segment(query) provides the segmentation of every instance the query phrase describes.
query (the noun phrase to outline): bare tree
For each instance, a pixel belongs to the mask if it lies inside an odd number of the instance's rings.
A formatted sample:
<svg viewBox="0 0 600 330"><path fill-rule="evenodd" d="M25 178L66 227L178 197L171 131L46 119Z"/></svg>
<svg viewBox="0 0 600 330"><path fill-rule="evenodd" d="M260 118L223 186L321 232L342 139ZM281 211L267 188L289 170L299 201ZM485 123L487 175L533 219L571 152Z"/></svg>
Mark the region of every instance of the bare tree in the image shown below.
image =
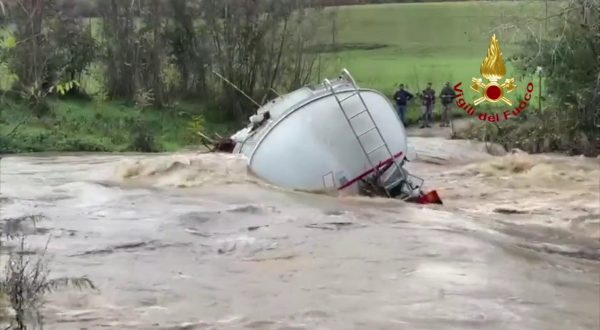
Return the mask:
<svg viewBox="0 0 600 330"><path fill-rule="evenodd" d="M310 81L317 55L308 51L316 41L320 11L313 1L297 0L206 0L201 2L184 0L139 0L123 1L117 0L95 1L101 18L101 39L97 42L91 38L91 30L84 21L67 16L57 18L52 9L54 0L16 0L20 6L10 6L8 11L13 12L18 26L19 46L10 57L15 72L19 72L19 83L24 86L32 85L49 87L63 79L74 80L97 58L104 64L103 81L108 98L133 101L142 108L152 105L160 107L170 102L174 97L195 95L205 99L219 99L222 110L232 118L245 119L255 106L228 84L206 73L212 70L221 74L246 94L255 99L267 99L276 90L296 88ZM76 12L75 1L61 0L59 5L68 13Z"/></svg>
<svg viewBox="0 0 600 330"><path fill-rule="evenodd" d="M334 51L337 47L337 42L336 42L338 30L338 17L339 17L338 13L338 9L331 9L329 15L328 19L329 18L331 22L331 38L332 48Z"/></svg>
<svg viewBox="0 0 600 330"><path fill-rule="evenodd" d="M310 77L316 57L307 51L315 37L313 20L318 14L306 1L292 0L273 1L269 0L246 0L242 1L224 0L206 0L203 12L214 51L214 67L229 81L236 85L244 93L260 99L277 87L290 88L306 83ZM224 99L229 101L228 108L234 117L245 118L252 106L236 91L223 81Z"/></svg>
<svg viewBox="0 0 600 330"><path fill-rule="evenodd" d="M146 9L141 9L143 20L143 26L138 33L138 40L142 40L143 43L141 49L148 51L143 53L142 62L145 65L140 73L143 78L138 84L145 90L151 90L153 95L153 102L156 107L162 107L166 102L166 98L165 83L163 77L163 70L166 59L165 44L163 36L164 26L163 4L161 0L146 0Z"/></svg>
<svg viewBox="0 0 600 330"><path fill-rule="evenodd" d="M45 15L45 11L50 9L51 4L51 0L15 0L10 7L10 15L16 24L16 32L17 46L12 50L14 53L10 62L12 71L18 76L21 89L40 89L44 83L46 78L47 52L47 40L43 26Z"/></svg>
<svg viewBox="0 0 600 330"><path fill-rule="evenodd" d="M196 28L193 20L200 15L201 9L199 3L186 0L170 0L170 4L173 12L173 26L169 34L172 56L182 78L183 92L186 95L196 94L201 97L206 97L208 88L207 83L206 70L210 63L210 51L208 48L205 30Z"/></svg>
<svg viewBox="0 0 600 330"><path fill-rule="evenodd" d="M133 99L137 90L136 77L140 69L139 58L140 45L135 39L134 8L130 2L126 2L115 0L107 0L104 5L100 7L100 12L102 17L103 39L106 55L105 53L106 73L105 82L107 91L110 97L117 98Z"/></svg>

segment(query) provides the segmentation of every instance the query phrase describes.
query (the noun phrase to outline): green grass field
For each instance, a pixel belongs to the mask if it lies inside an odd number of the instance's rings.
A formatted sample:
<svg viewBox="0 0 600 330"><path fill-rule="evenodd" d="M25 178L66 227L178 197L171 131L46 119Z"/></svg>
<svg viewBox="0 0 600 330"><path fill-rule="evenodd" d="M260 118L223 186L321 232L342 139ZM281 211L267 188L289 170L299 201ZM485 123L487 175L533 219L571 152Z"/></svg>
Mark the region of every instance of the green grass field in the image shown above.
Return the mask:
<svg viewBox="0 0 600 330"><path fill-rule="evenodd" d="M510 58L516 54L520 42L529 34L544 31L545 3L541 1L471 1L469 2L417 3L350 6L327 9L337 11L337 30L336 41L339 51L323 54L319 78L336 74L343 68L347 68L361 86L379 90L391 97L399 83L404 83L412 93L422 90L428 82L432 82L438 94L445 82L457 83L462 82L468 98L473 99L475 95L468 87L473 77L480 77L480 66L486 55L492 33L497 35L507 66L507 77L515 77L518 87L511 99L523 96L525 85L536 77L519 75L510 65ZM320 33L321 43L332 44L333 20L327 20ZM410 125L419 121L420 109L414 101L407 116ZM492 111L506 110L506 106L484 104L481 108ZM548 10L549 17L559 9L560 3L550 3ZM440 116L441 106L437 105L436 118ZM465 113L457 109L453 114L460 116ZM538 104L536 95L531 104Z"/></svg>
<svg viewBox="0 0 600 330"><path fill-rule="evenodd" d="M505 59L511 58L517 48L517 43L530 31L540 31L543 27L544 1L472 1L464 2L390 4L338 7L337 44L344 48L358 48L327 54L322 70L323 75L335 74L343 67L347 68L362 85L391 93L399 82L404 82L413 90L422 89L427 81L431 81L438 91L445 81L458 82L470 82L472 77L479 77L479 67L486 54L490 39L494 32L498 37ZM330 21L325 23L320 35L323 43L330 43L332 38ZM508 75L516 75L508 66ZM371 50L361 50L361 48L378 47ZM556 8L549 8L551 13Z"/></svg>

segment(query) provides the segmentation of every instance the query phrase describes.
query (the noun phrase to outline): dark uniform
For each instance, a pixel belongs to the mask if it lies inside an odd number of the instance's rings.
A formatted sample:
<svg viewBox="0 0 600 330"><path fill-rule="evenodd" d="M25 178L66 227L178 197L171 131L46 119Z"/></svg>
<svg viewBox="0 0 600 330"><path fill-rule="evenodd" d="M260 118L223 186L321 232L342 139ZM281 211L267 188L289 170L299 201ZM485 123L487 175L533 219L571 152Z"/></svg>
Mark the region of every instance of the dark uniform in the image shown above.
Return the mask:
<svg viewBox="0 0 600 330"><path fill-rule="evenodd" d="M451 107L454 97L455 99L456 94L453 88L451 87L448 81L440 94L441 101L443 106L442 119L442 123L439 125L442 127L446 126L447 127L450 123L450 119L449 121Z"/></svg>
<svg viewBox="0 0 600 330"><path fill-rule="evenodd" d="M435 104L436 99L435 96L435 91L431 87L433 83L428 83L428 87L422 91L421 97L423 108L423 122L421 128L427 127L431 127L429 123L433 120L433 111Z"/></svg>
<svg viewBox="0 0 600 330"><path fill-rule="evenodd" d="M409 92L404 89L404 85L400 84L399 88L400 89L395 92L394 97L398 110L399 115L403 124L406 125L405 116L407 108L408 102L415 96Z"/></svg>

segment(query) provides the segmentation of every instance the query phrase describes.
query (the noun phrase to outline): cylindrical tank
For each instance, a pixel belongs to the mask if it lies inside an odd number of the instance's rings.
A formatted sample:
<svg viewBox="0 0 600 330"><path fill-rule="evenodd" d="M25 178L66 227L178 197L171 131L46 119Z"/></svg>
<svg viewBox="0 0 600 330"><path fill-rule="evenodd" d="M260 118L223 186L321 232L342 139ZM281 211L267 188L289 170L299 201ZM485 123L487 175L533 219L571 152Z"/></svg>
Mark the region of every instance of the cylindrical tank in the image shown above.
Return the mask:
<svg viewBox="0 0 600 330"><path fill-rule="evenodd" d="M288 109L278 110L278 101L270 105L273 112L280 114L256 133L240 151L249 157L249 167L256 175L273 184L284 187L308 191L357 190L357 183L374 172L373 167L392 158L400 162L406 156L407 146L405 129L394 107L385 96L378 92L367 89L360 89L360 94L373 119L371 120L361 100L349 84L340 83L334 88L338 100L344 100L341 108L333 93L324 86L320 89L314 90L312 94ZM365 151L361 147L356 137L364 133L360 138ZM364 153L374 150L368 158ZM355 129L350 128L349 119ZM382 147L383 141L388 145Z"/></svg>

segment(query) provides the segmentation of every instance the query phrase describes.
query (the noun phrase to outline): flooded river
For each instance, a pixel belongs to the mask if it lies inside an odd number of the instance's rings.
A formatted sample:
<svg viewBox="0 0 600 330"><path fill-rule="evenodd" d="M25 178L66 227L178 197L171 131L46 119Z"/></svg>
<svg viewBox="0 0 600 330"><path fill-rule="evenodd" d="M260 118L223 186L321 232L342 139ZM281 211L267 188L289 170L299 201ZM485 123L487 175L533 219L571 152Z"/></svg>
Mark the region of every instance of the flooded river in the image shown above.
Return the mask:
<svg viewBox="0 0 600 330"><path fill-rule="evenodd" d="M152 155L67 155L6 157L1 162L2 217L5 221L29 215L43 216L36 226L10 224L11 230L27 232L31 248L42 248L51 235L48 251L52 276L88 276L99 289L95 291L69 291L50 294L44 312L46 329L293 329L297 330L396 329L545 329L600 329L600 164L599 159L518 153L494 156L483 145L431 137L415 137L411 139L419 157L409 165L413 173L424 178L428 189L438 189L445 205L423 206L380 198L323 196L289 191L270 186L247 173L244 160L231 155L187 153Z"/></svg>

